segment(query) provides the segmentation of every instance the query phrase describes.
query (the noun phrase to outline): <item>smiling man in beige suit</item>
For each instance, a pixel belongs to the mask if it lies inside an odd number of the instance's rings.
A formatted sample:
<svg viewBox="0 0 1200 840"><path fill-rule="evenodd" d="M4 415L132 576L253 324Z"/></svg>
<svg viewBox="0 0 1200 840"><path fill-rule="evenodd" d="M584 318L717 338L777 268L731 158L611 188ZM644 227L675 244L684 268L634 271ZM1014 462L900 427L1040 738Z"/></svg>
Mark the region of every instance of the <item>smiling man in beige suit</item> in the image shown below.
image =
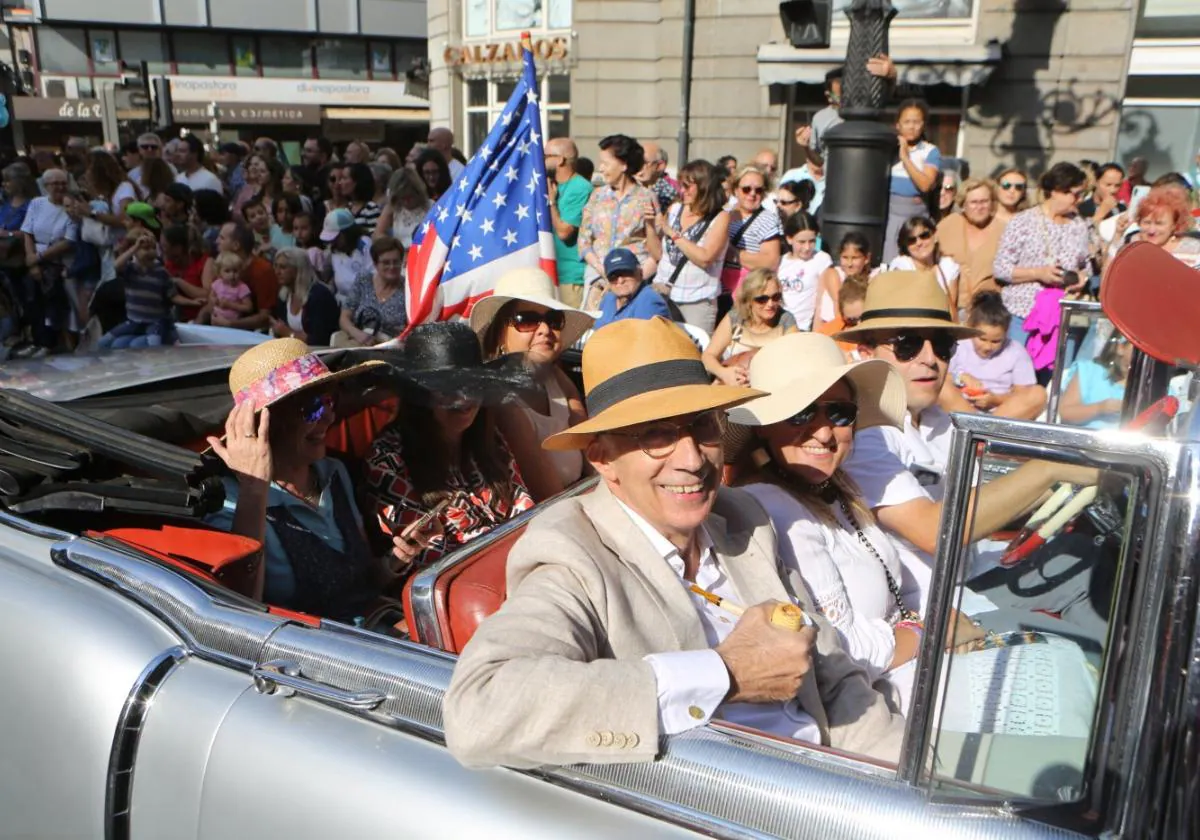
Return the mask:
<svg viewBox="0 0 1200 840"><path fill-rule="evenodd" d="M589 419L545 441L546 449L581 448L602 480L595 493L560 502L536 518L508 556L506 604L482 624L458 661L444 707L447 744L463 764L526 767L577 763L651 761L661 752L661 738L699 726L716 717L772 733L894 761L904 725L868 682L866 674L839 649L835 632L810 625L794 631L772 625L770 616L779 603L797 604L810 616L815 614L802 587L783 579L769 517L747 493L719 486L725 409L760 395L751 389L710 385L694 343L677 326L657 318L618 322L596 332L586 345L583 362ZM741 618L728 607L747 606Z"/></svg>

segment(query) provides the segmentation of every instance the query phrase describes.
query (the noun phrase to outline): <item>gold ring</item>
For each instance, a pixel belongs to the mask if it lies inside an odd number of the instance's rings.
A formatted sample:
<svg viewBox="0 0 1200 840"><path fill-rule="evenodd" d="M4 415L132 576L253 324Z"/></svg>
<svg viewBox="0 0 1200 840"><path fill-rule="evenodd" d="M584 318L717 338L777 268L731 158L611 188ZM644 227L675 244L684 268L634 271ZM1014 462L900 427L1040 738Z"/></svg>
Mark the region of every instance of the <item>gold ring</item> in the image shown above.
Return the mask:
<svg viewBox="0 0 1200 840"><path fill-rule="evenodd" d="M248 432L250 433L244 433L244 437L246 438L253 439L257 437L257 434L252 432Z"/></svg>

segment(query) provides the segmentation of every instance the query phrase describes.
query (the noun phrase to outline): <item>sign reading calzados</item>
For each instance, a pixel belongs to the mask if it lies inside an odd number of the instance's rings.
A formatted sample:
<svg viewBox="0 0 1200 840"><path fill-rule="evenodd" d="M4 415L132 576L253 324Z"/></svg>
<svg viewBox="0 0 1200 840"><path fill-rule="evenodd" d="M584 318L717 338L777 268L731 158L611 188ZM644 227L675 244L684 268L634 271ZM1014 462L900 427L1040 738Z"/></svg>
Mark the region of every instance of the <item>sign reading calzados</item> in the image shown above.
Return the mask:
<svg viewBox="0 0 1200 840"><path fill-rule="evenodd" d="M512 42L457 45L447 46L442 57L448 66L459 66L473 64L491 64L511 62L519 62L521 58L521 47L519 41ZM535 57L545 60L564 60L568 54L568 42L565 36L534 40L532 47Z"/></svg>

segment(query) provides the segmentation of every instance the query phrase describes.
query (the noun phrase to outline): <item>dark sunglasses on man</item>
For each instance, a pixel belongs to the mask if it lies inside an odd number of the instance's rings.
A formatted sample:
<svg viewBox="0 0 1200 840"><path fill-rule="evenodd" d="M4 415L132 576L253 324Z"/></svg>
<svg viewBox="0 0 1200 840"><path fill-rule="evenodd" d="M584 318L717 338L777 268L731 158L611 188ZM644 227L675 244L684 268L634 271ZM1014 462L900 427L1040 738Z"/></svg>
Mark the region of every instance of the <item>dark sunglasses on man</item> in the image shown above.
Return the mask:
<svg viewBox="0 0 1200 840"><path fill-rule="evenodd" d="M908 362L919 356L928 340L935 356L943 362L948 362L953 356L957 348L957 339L952 335L944 333L926 334L904 334L880 343L890 347L898 362Z"/></svg>
<svg viewBox="0 0 1200 840"><path fill-rule="evenodd" d="M514 328L519 332L526 333L535 331L542 322L551 330L557 332L563 330L565 323L565 314L558 310L549 310L545 312L523 311L513 314L510 321Z"/></svg>

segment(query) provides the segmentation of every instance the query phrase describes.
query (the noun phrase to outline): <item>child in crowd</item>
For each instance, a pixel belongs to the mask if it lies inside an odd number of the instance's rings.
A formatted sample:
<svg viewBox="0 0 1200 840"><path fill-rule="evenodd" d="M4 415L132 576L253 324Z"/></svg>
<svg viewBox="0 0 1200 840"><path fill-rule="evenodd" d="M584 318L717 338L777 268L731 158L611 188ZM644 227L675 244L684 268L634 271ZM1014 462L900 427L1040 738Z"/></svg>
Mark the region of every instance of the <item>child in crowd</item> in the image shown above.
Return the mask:
<svg viewBox="0 0 1200 840"><path fill-rule="evenodd" d="M242 212L248 226L255 236L255 246L254 253L269 261L273 260L275 249L271 242L272 224L268 209L260 198L246 203L242 208Z"/></svg>
<svg viewBox="0 0 1200 840"><path fill-rule="evenodd" d="M254 304L251 288L240 278L244 263L239 255L228 252L221 252L215 259L217 274L211 285L210 300L212 307L212 324L220 326L228 326L239 319L254 312ZM246 205L247 209L261 205Z"/></svg>
<svg viewBox="0 0 1200 840"><path fill-rule="evenodd" d="M850 276L842 285L838 294L838 309L839 313L835 319L825 323L816 331L822 334L832 336L843 330L857 326L864 311L868 282L867 278L860 276ZM849 363L861 360L857 343L837 341Z"/></svg>
<svg viewBox="0 0 1200 840"><path fill-rule="evenodd" d="M819 231L817 221L807 212L799 211L788 217L784 225L784 234L791 250L783 256L777 273L784 297L784 308L795 318L799 331L811 330L822 273L833 265L828 253L816 250Z"/></svg>
<svg viewBox="0 0 1200 840"><path fill-rule="evenodd" d="M838 248L839 264L826 269L821 275L813 322L813 331L821 332L820 327L825 323L839 319L842 313L838 307L839 293L842 286L849 277L858 277L866 281L877 273L878 269L871 270L872 258L869 244L863 235L852 232L844 236Z"/></svg>
<svg viewBox="0 0 1200 840"><path fill-rule="evenodd" d="M318 278L327 278L329 273L329 264L328 255L318 238L318 227L315 217L309 212L302 212L294 216L293 223L293 232L295 239L295 247L305 250L310 262L317 274Z"/></svg>
<svg viewBox="0 0 1200 840"><path fill-rule="evenodd" d="M143 202L131 202L126 206L125 217L126 242L131 243L136 241L140 233L149 233L152 239L156 239L161 227L158 211L150 204Z"/></svg>
<svg viewBox="0 0 1200 840"><path fill-rule="evenodd" d="M1012 317L1004 305L1000 293L993 291L982 291L975 295L968 311L967 325L981 331L979 336L960 340L949 365L949 374L941 403L948 410L972 410L1014 418L1035 419L1045 405L1045 390L1038 385L1031 357L1025 347L1006 336Z"/></svg>
<svg viewBox="0 0 1200 840"><path fill-rule="evenodd" d="M99 339L99 349L157 346L174 343L174 324L171 316L170 301L175 289L174 283L158 259L158 244L154 235L146 230L140 230L134 235L128 236L116 261L117 277L124 287L125 301L125 320Z"/></svg>
<svg viewBox="0 0 1200 840"><path fill-rule="evenodd" d="M292 194L285 194L274 200L274 221L270 229L270 240L274 251L297 246L294 229L296 216L302 213L303 209L299 197Z"/></svg>

